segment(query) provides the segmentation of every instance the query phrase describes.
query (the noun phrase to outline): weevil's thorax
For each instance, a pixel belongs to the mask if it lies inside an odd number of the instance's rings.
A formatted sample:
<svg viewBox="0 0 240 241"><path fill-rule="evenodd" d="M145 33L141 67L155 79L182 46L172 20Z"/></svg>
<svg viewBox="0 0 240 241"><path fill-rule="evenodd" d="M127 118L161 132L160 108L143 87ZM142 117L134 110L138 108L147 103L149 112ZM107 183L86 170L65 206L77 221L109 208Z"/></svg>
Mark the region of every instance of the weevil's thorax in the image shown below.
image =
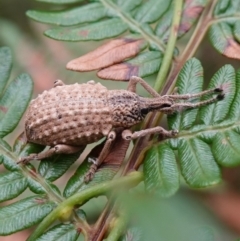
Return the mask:
<svg viewBox="0 0 240 241"><path fill-rule="evenodd" d="M132 126L140 122L144 119L145 115L142 115L141 110L141 102L139 96L135 93L125 90L109 90L108 93L108 102L109 108L111 112L112 121L112 125L115 127L123 127L127 128Z"/></svg>

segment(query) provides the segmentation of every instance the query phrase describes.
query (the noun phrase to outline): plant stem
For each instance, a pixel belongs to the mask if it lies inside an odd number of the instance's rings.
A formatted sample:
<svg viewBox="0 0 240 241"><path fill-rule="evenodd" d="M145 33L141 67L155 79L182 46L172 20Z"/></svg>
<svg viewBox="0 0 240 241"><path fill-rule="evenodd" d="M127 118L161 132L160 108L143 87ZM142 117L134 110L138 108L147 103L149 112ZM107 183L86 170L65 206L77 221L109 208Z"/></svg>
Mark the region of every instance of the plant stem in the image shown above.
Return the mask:
<svg viewBox="0 0 240 241"><path fill-rule="evenodd" d="M187 60L193 56L200 44L206 34L207 31L210 25L210 23L212 19L212 14L216 1L214 0L215 1L210 1L208 5L206 7L199 20L192 36L180 57L177 59L173 69L166 83L162 92L163 95L169 93L172 89L176 80L176 78L178 74Z"/></svg>
<svg viewBox="0 0 240 241"><path fill-rule="evenodd" d="M123 233L127 225L128 221L128 217L124 211L121 211L121 213L117 219L113 220L114 224L113 223L113 227L108 236L106 240L105 238L105 241L118 241L121 236Z"/></svg>
<svg viewBox="0 0 240 241"><path fill-rule="evenodd" d="M140 183L143 179L143 174L140 172L133 172L128 175L112 181L110 182L101 183L85 190L79 193L77 193L64 201L54 210L47 216L44 219L33 233L27 240L30 241L34 241L49 228L50 225L61 216L62 209L63 210L67 208L71 208L73 209L75 205L80 205L84 203L90 199L106 193L107 192L113 189L117 190L115 189L122 187L129 187L127 188L133 187ZM85 236L87 235L86 233Z"/></svg>
<svg viewBox="0 0 240 241"><path fill-rule="evenodd" d="M172 59L176 42L177 38L178 30L180 23L182 10L183 0L175 0L175 1L172 24L171 26L169 39L163 59L159 73L158 73L154 88L158 93L162 88L165 83L166 78L169 71L170 66L171 68Z"/></svg>

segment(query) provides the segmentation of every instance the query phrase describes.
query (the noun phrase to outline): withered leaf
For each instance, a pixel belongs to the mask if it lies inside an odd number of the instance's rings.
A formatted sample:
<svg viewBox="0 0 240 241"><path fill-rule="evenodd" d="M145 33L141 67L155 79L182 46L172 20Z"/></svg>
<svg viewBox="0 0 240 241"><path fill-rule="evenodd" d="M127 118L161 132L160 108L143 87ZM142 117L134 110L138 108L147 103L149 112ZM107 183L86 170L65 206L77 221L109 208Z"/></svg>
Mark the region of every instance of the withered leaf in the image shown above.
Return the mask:
<svg viewBox="0 0 240 241"><path fill-rule="evenodd" d="M113 65L114 64L119 63L126 59L137 55L142 50L147 47L147 43L145 40L137 38L129 37L127 38L123 38L110 41L91 52L87 53L87 54L80 57L69 62L66 67L71 70L78 71L89 71L96 70Z"/></svg>
<svg viewBox="0 0 240 241"><path fill-rule="evenodd" d="M233 34L232 27L226 22L222 22L214 24L210 27L210 29L209 34L211 43L215 48L218 51L229 58L240 59L240 45L237 41Z"/></svg>
<svg viewBox="0 0 240 241"><path fill-rule="evenodd" d="M120 64L116 64L98 71L97 76L103 79L107 79L124 81L128 81L131 77L132 76L140 76L142 77L150 75L157 72L159 70L162 59L162 53L158 51L147 51L140 54L136 57Z"/></svg>
<svg viewBox="0 0 240 241"><path fill-rule="evenodd" d="M131 77L132 76L139 76L139 67L136 65L135 65L128 63L124 62L126 63L117 64L101 70L97 72L97 76L100 78L105 79L117 80L124 81L128 81Z"/></svg>

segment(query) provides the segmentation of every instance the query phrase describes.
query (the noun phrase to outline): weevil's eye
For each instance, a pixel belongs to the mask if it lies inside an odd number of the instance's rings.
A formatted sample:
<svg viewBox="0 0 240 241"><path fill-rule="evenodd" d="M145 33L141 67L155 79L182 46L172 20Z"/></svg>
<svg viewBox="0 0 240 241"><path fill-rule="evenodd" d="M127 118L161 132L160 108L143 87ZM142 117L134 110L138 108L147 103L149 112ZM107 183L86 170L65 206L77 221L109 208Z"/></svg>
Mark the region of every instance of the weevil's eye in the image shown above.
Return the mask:
<svg viewBox="0 0 240 241"><path fill-rule="evenodd" d="M141 110L141 115L145 116L146 115L148 114L150 110L148 109L150 108L144 108L142 109Z"/></svg>

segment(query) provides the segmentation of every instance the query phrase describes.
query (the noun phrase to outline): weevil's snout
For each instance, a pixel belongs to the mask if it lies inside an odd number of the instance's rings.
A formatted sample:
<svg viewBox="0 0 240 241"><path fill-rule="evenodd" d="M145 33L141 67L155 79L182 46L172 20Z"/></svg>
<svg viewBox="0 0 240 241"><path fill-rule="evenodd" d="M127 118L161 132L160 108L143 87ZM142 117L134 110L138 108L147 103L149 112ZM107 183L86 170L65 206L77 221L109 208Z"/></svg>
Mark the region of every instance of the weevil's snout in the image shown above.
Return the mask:
<svg viewBox="0 0 240 241"><path fill-rule="evenodd" d="M141 109L141 114L142 116L146 116L149 112L156 111L161 111L161 109L166 108L168 108L172 106L173 105L173 101L169 100L165 100L161 98L162 99L155 98L157 99L150 99L146 100L140 109Z"/></svg>

